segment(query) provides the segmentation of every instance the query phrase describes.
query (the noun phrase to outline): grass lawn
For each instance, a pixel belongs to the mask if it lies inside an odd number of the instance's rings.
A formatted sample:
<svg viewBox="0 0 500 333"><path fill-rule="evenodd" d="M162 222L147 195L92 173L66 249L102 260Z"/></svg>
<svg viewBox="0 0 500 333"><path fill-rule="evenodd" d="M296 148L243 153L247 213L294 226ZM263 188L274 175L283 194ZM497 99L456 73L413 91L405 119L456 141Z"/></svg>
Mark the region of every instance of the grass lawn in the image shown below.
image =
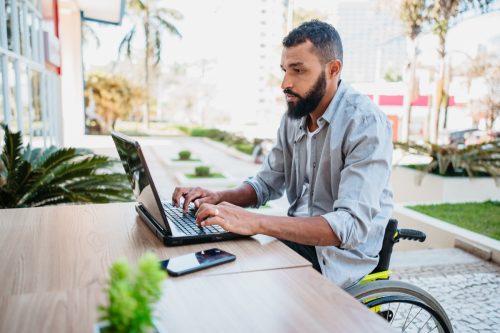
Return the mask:
<svg viewBox="0 0 500 333"><path fill-rule="evenodd" d="M198 176L195 174L185 174L186 177L190 179L201 178L226 178L223 174L219 173L211 173L207 176L203 176L203 177Z"/></svg>
<svg viewBox="0 0 500 333"><path fill-rule="evenodd" d="M172 159L172 161L181 162L199 162L202 160L198 159L183 159L175 158L177 159Z"/></svg>
<svg viewBox="0 0 500 333"><path fill-rule="evenodd" d="M500 241L500 201L487 201L480 203L443 204L429 205L423 205L409 206L409 208L419 212L481 234L495 239Z"/></svg>

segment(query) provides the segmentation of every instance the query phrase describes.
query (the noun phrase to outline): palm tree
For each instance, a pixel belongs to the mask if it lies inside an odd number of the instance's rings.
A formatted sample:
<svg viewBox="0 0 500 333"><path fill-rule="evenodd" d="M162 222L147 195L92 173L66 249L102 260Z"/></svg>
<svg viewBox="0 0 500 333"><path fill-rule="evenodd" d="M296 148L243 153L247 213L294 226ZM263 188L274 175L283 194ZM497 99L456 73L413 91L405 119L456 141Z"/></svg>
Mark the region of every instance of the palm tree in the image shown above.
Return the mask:
<svg viewBox="0 0 500 333"><path fill-rule="evenodd" d="M95 43L96 48L100 48L101 44L100 39L97 33L96 32L88 22L89 21L82 20L81 25L82 40L82 44L89 44L91 40Z"/></svg>
<svg viewBox="0 0 500 333"><path fill-rule="evenodd" d="M408 83L406 95L404 100L403 113L403 140L408 143L409 140L411 120L412 103L415 97L417 88L416 81L416 73L418 49L418 38L423 28L427 15L425 1L421 0L400 0L399 7L399 17L404 27L407 40L408 60L407 68L408 74L407 79Z"/></svg>
<svg viewBox="0 0 500 333"><path fill-rule="evenodd" d="M452 25L456 22L458 17L463 13L472 9L478 9L482 13L489 11L489 5L495 0L431 0L432 3L429 10L429 19L433 26L433 33L437 35L439 43L438 50L439 61L438 66L438 75L436 83L436 89L434 97L433 106L431 134L430 138L433 142L437 142L439 132L440 114L443 103L448 101L448 82L445 82L446 70L446 41L448 32Z"/></svg>
<svg viewBox="0 0 500 333"><path fill-rule="evenodd" d="M5 133L3 150L0 156L0 208L35 207L63 203L102 203L131 201L132 193L125 174L113 172L109 169L116 165L117 161L105 156L95 155L88 150L84 149L66 148L60 149L53 147L43 150L39 148L23 147L21 132L11 133L6 125L1 126Z"/></svg>
<svg viewBox="0 0 500 333"><path fill-rule="evenodd" d="M167 33L182 37L179 31L170 21L171 18L179 20L183 17L178 11L170 9L156 7L154 1L148 0L129 0L128 5L136 22L125 36L120 43L119 50L120 55L125 48L128 59L131 55L132 44L135 38L139 26L141 27L144 34L145 48L144 66L145 74L145 82L146 90L150 93L151 62L154 62L153 67L157 66L161 60L162 48L162 34ZM149 126L149 118L151 106L151 99L149 95L146 104L146 108L143 117L143 123L147 129Z"/></svg>

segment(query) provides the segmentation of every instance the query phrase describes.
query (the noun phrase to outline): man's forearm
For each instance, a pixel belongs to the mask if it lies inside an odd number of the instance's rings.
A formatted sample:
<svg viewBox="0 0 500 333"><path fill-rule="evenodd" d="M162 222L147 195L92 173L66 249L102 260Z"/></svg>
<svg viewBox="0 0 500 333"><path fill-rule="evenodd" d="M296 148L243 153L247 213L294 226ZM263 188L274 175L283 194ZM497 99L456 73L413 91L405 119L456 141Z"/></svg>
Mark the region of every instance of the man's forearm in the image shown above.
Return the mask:
<svg viewBox="0 0 500 333"><path fill-rule="evenodd" d="M249 207L255 205L257 201L257 196L255 191L251 185L244 183L237 188L229 190L223 191L218 191L217 193L219 196L219 202L228 202L241 207Z"/></svg>
<svg viewBox="0 0 500 333"><path fill-rule="evenodd" d="M256 223L256 233L263 234L285 240L296 242L301 244L319 246L338 246L342 243L325 219L319 216L315 217L289 217L258 215Z"/></svg>

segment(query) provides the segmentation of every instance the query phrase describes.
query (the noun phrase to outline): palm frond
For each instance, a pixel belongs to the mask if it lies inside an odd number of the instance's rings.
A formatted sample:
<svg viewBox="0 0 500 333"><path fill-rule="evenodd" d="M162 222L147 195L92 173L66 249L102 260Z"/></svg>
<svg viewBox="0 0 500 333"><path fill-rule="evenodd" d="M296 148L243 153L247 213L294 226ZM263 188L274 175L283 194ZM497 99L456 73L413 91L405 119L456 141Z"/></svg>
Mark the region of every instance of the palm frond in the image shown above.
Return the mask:
<svg viewBox="0 0 500 333"><path fill-rule="evenodd" d="M63 148L61 149L57 149L53 150L48 154L44 154L40 161L36 166L47 170L50 170L56 166L61 164L74 158L82 155L79 155L75 148Z"/></svg>
<svg viewBox="0 0 500 333"><path fill-rule="evenodd" d="M168 32L175 35L180 38L182 38L182 36L181 34L175 26L159 15L154 15L154 19L156 19L160 24L162 26L167 29Z"/></svg>
<svg viewBox="0 0 500 333"><path fill-rule="evenodd" d="M160 30L156 30L154 34L155 52L155 61L154 65L157 66L161 59L162 46Z"/></svg>
<svg viewBox="0 0 500 333"><path fill-rule="evenodd" d="M73 160L59 165L46 173L39 185L64 185L65 183L78 178L96 174L97 169L105 169L115 163L105 156L93 155L95 156L86 157L79 160Z"/></svg>
<svg viewBox="0 0 500 333"><path fill-rule="evenodd" d="M22 136L21 132L12 133L7 126L3 124L1 126L3 129L5 134L4 137L4 148L1 155L1 160L7 170L15 170L20 162L22 157L21 153L23 146L22 140Z"/></svg>
<svg viewBox="0 0 500 333"><path fill-rule="evenodd" d="M182 20L183 18L183 14L177 10L169 8L160 8L156 9L157 16L168 16L176 20Z"/></svg>
<svg viewBox="0 0 500 333"><path fill-rule="evenodd" d="M136 26L135 24L132 28L125 36L121 41L119 45L118 52L119 55L123 53L123 49L126 45L126 55L129 59L131 57L131 53L132 41L134 37L136 30Z"/></svg>

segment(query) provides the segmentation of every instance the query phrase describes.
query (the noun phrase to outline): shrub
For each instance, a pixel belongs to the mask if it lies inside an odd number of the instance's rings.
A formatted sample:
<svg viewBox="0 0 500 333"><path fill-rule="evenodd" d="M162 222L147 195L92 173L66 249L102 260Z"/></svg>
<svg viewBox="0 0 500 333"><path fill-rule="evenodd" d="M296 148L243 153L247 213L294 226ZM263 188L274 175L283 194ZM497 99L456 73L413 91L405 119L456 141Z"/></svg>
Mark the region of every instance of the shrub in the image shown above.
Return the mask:
<svg viewBox="0 0 500 333"><path fill-rule="evenodd" d="M188 150L183 150L178 153L179 155L179 160L190 160L191 156L191 152Z"/></svg>
<svg viewBox="0 0 500 333"><path fill-rule="evenodd" d="M195 175L198 177L208 177L210 174L210 167L206 166L199 166L195 168Z"/></svg>
<svg viewBox="0 0 500 333"><path fill-rule="evenodd" d="M191 130L191 136L196 137L206 137L216 141L221 142L229 146L233 146L238 150L244 153L251 155L253 151L254 145L250 141L243 137L238 135L216 129L199 128L195 128Z"/></svg>
<svg viewBox="0 0 500 333"><path fill-rule="evenodd" d="M254 145L250 144L237 144L235 147L237 150L249 155L252 155L254 149Z"/></svg>
<svg viewBox="0 0 500 333"><path fill-rule="evenodd" d="M218 136L221 131L215 129L199 128L195 128L191 130L191 136L196 137L203 137L214 138Z"/></svg>
<svg viewBox="0 0 500 333"><path fill-rule="evenodd" d="M161 296L161 283L166 278L166 274L160 267L158 258L153 253L146 253L139 261L137 271L132 271L128 263L123 259L116 262L110 267L110 277L106 291L108 300L108 306L100 305L98 309L101 314L100 320L104 320L108 322L108 326L105 331L121 333L122 332L148 332L153 325L153 310L152 305L160 300Z"/></svg>

